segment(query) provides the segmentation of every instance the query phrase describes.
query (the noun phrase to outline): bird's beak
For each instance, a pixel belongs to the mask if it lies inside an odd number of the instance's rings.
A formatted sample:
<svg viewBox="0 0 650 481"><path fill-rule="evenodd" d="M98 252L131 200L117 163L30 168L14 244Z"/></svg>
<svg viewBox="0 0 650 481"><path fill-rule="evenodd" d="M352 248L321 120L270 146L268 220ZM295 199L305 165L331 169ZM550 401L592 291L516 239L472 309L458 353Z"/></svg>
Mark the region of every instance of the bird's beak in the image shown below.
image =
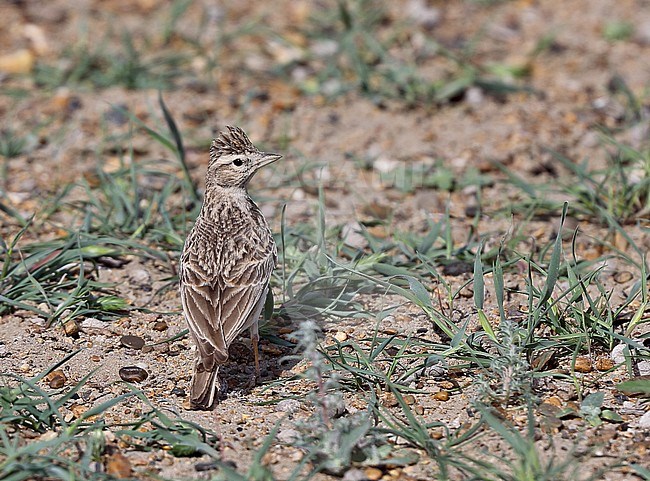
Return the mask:
<svg viewBox="0 0 650 481"><path fill-rule="evenodd" d="M271 153L262 153L262 155L258 161L256 167L258 169L274 162L278 160L282 157L282 155Z"/></svg>

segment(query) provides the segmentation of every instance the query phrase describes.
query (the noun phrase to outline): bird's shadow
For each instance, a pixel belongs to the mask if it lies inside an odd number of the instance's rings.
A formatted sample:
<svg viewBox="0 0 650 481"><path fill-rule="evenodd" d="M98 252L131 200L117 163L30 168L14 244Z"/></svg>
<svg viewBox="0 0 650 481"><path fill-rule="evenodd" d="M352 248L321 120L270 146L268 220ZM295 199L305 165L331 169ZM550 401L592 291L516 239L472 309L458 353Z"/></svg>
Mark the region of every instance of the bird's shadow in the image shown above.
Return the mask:
<svg viewBox="0 0 650 481"><path fill-rule="evenodd" d="M233 342L229 349L229 359L220 369L220 377L224 384L219 395L219 400L225 399L229 393L236 392L246 395L251 393L256 387L271 383L286 375L286 371L290 371L300 360L300 356L295 356L295 345L278 335L278 325L274 324L267 326L260 335L259 348L260 378L256 379L254 356L250 341L244 337ZM282 326L284 331L298 328L292 323L287 323Z"/></svg>

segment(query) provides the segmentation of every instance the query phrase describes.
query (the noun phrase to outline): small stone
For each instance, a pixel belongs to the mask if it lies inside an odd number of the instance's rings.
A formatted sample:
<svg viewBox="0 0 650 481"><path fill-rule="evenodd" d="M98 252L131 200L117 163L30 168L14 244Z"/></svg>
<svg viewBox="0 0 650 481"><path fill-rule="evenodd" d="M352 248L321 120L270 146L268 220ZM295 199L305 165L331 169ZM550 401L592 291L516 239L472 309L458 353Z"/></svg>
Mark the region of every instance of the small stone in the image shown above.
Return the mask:
<svg viewBox="0 0 650 481"><path fill-rule="evenodd" d="M194 467L195 471L199 472L203 472L217 469L218 466L216 462L199 462L194 465Z"/></svg>
<svg viewBox="0 0 650 481"><path fill-rule="evenodd" d="M474 295L474 289L468 286L466 286L460 290L459 295L461 297L466 298L468 299L473 297Z"/></svg>
<svg viewBox="0 0 650 481"><path fill-rule="evenodd" d="M347 334L346 333L341 331L337 331L334 337L338 342L345 342L348 338Z"/></svg>
<svg viewBox="0 0 650 481"><path fill-rule="evenodd" d="M74 336L78 335L79 331L79 326L75 319L70 319L68 320L62 324L62 328L64 332L67 336Z"/></svg>
<svg viewBox="0 0 650 481"><path fill-rule="evenodd" d="M382 397L382 405L386 407L394 407L398 405L398 402L396 397L393 393L387 392L389 393L385 393Z"/></svg>
<svg viewBox="0 0 650 481"><path fill-rule="evenodd" d="M39 436L38 439L39 441L48 442L46 441L51 441L57 438L59 433L56 431L46 431L46 432Z"/></svg>
<svg viewBox="0 0 650 481"><path fill-rule="evenodd" d="M125 347L137 350L141 350L145 343L141 337L132 335L125 335L120 338L120 343Z"/></svg>
<svg viewBox="0 0 650 481"><path fill-rule="evenodd" d="M429 6L427 0L411 0L405 4L405 11L408 17L415 22L426 29L431 29L437 25L440 19L440 12L437 8Z"/></svg>
<svg viewBox="0 0 650 481"><path fill-rule="evenodd" d="M281 412L293 413L300 409L300 401L293 399L285 399L277 403L277 410Z"/></svg>
<svg viewBox="0 0 650 481"><path fill-rule="evenodd" d="M279 431L276 437L279 442L286 444L291 444L300 438L300 432L294 429L284 429Z"/></svg>
<svg viewBox="0 0 650 481"><path fill-rule="evenodd" d="M592 363L590 359L584 356L581 356L576 359L574 368L576 372L584 373L588 373L592 371L593 367Z"/></svg>
<svg viewBox="0 0 650 481"><path fill-rule="evenodd" d="M348 223L344 225L341 231L341 237L345 244L349 246L360 250L364 249L367 245L367 241L364 235L362 234L363 230L361 226L358 222L354 221Z"/></svg>
<svg viewBox="0 0 650 481"><path fill-rule="evenodd" d="M69 408L70 410L73 414L76 419L81 419L88 410L89 408L85 406L78 404L72 404Z"/></svg>
<svg viewBox="0 0 650 481"><path fill-rule="evenodd" d="M67 379L63 371L59 370L55 370L48 374L46 378L48 381L50 387L54 389L59 389L63 387Z"/></svg>
<svg viewBox="0 0 650 481"><path fill-rule="evenodd" d="M446 391L442 390L435 393L434 392L433 398L439 401L444 401L442 402L448 401L450 396L448 391Z"/></svg>
<svg viewBox="0 0 650 481"><path fill-rule="evenodd" d="M614 274L613 278L615 282L620 284L628 282L633 279L633 275L631 272L627 271L621 271Z"/></svg>
<svg viewBox="0 0 650 481"><path fill-rule="evenodd" d="M128 366L120 368L119 373L120 378L125 381L130 382L142 382L148 378L148 372L140 367L134 366Z"/></svg>
<svg viewBox="0 0 650 481"><path fill-rule="evenodd" d="M23 373L26 373L30 371L31 369L29 365L30 364L25 363L19 366L19 371Z"/></svg>
<svg viewBox="0 0 650 481"><path fill-rule="evenodd" d="M415 397L411 394L406 394L403 399L407 405L411 405L415 404Z"/></svg>
<svg viewBox="0 0 650 481"><path fill-rule="evenodd" d="M183 398L187 395L185 390L181 388L177 387L176 387L171 390L170 394Z"/></svg>
<svg viewBox="0 0 650 481"><path fill-rule="evenodd" d="M600 358L596 360L595 365L596 370L601 371L607 371L613 368L614 366L614 362L609 358Z"/></svg>
<svg viewBox="0 0 650 481"><path fill-rule="evenodd" d="M101 361L101 357L97 355L93 355L89 357L92 362L99 362Z"/></svg>
<svg viewBox="0 0 650 481"><path fill-rule="evenodd" d="M620 364L625 362L625 357L624 350L626 349L627 345L623 343L616 345L612 350L610 354L611 359L617 364Z"/></svg>
<svg viewBox="0 0 650 481"><path fill-rule="evenodd" d="M50 51L51 45L50 41L47 38L44 31L40 26L33 24L29 23L24 26L24 35L29 41L31 45L31 49L38 55L45 55Z"/></svg>
<svg viewBox="0 0 650 481"><path fill-rule="evenodd" d="M422 405L418 404L419 405L416 405L414 409L415 413L419 415L423 415L424 413L424 408Z"/></svg>
<svg viewBox="0 0 650 481"><path fill-rule="evenodd" d="M348 470L345 474L342 479L342 481L365 481L368 479L365 474L362 470L353 468L353 469Z"/></svg>
<svg viewBox="0 0 650 481"><path fill-rule="evenodd" d="M168 326L166 322L162 321L158 321L156 322L155 322L152 328L153 328L153 330L160 332L164 331L168 329Z"/></svg>
<svg viewBox="0 0 650 481"><path fill-rule="evenodd" d="M106 323L98 319L94 318L85 318L80 326L84 329L103 329L106 327Z"/></svg>
<svg viewBox="0 0 650 481"><path fill-rule="evenodd" d="M279 462L279 458L277 453L273 452L266 452L263 456L261 462L262 465L267 466L276 464Z"/></svg>
<svg viewBox="0 0 650 481"><path fill-rule="evenodd" d="M130 281L134 284L143 285L147 285L150 283L151 279L150 275L148 271L142 268L132 268L129 273L129 277Z"/></svg>
<svg viewBox="0 0 650 481"><path fill-rule="evenodd" d="M443 274L451 276L460 276L464 274L473 272L473 264L469 262L463 261L451 261L443 266Z"/></svg>
<svg viewBox="0 0 650 481"><path fill-rule="evenodd" d="M132 470L131 465L128 459L122 453L116 452L111 454L108 458L106 462L106 473L118 479L129 478L132 476Z"/></svg>
<svg viewBox="0 0 650 481"><path fill-rule="evenodd" d="M648 411L639 419L638 424L639 428L644 429L650 429L650 411Z"/></svg>
<svg viewBox="0 0 650 481"><path fill-rule="evenodd" d="M485 97L482 88L474 86L467 89L465 93L464 100L469 104L474 105L478 105L482 103Z"/></svg>
<svg viewBox="0 0 650 481"><path fill-rule="evenodd" d="M366 477L369 481L376 481L382 478L383 474L383 473L380 469L372 467L368 467L370 468L366 468L364 472Z"/></svg>
<svg viewBox="0 0 650 481"><path fill-rule="evenodd" d="M268 354L272 356L278 356L282 354L282 350L277 346L272 344L262 344L259 349L266 354Z"/></svg>
<svg viewBox="0 0 650 481"><path fill-rule="evenodd" d="M35 60L33 53L27 49L22 49L11 53L0 56L0 72L11 74L23 74L28 73L32 70Z"/></svg>
<svg viewBox="0 0 650 481"><path fill-rule="evenodd" d="M561 399L557 396L551 396L547 398L546 398L543 402L559 408L560 407L561 407L563 403Z"/></svg>
<svg viewBox="0 0 650 481"><path fill-rule="evenodd" d="M644 361L639 361L636 366L640 375L643 376L650 376L650 361L646 360L642 360Z"/></svg>

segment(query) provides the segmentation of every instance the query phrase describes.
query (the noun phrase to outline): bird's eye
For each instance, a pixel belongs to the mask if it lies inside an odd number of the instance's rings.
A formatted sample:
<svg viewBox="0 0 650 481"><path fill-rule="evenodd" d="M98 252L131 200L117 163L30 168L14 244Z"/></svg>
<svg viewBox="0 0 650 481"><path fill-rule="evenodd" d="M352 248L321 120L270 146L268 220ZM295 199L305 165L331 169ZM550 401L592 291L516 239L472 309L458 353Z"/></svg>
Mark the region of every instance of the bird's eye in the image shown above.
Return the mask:
<svg viewBox="0 0 650 481"><path fill-rule="evenodd" d="M237 167L239 167L243 165L243 160L241 159L235 159L233 162L233 164Z"/></svg>

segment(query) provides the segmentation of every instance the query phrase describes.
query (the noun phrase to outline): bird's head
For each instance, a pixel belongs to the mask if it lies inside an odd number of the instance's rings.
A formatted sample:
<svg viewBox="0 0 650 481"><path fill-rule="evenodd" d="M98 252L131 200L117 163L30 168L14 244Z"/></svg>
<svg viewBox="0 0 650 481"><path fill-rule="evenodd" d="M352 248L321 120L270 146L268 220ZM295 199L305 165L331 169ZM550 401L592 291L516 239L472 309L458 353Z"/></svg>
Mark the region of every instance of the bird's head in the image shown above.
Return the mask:
<svg viewBox="0 0 650 481"><path fill-rule="evenodd" d="M248 182L259 169L283 157L277 154L261 152L253 145L243 130L237 127L227 126L227 132L221 132L217 138L213 140L210 149L210 160L206 177L206 186L215 185L222 187L235 187L244 188Z"/></svg>

